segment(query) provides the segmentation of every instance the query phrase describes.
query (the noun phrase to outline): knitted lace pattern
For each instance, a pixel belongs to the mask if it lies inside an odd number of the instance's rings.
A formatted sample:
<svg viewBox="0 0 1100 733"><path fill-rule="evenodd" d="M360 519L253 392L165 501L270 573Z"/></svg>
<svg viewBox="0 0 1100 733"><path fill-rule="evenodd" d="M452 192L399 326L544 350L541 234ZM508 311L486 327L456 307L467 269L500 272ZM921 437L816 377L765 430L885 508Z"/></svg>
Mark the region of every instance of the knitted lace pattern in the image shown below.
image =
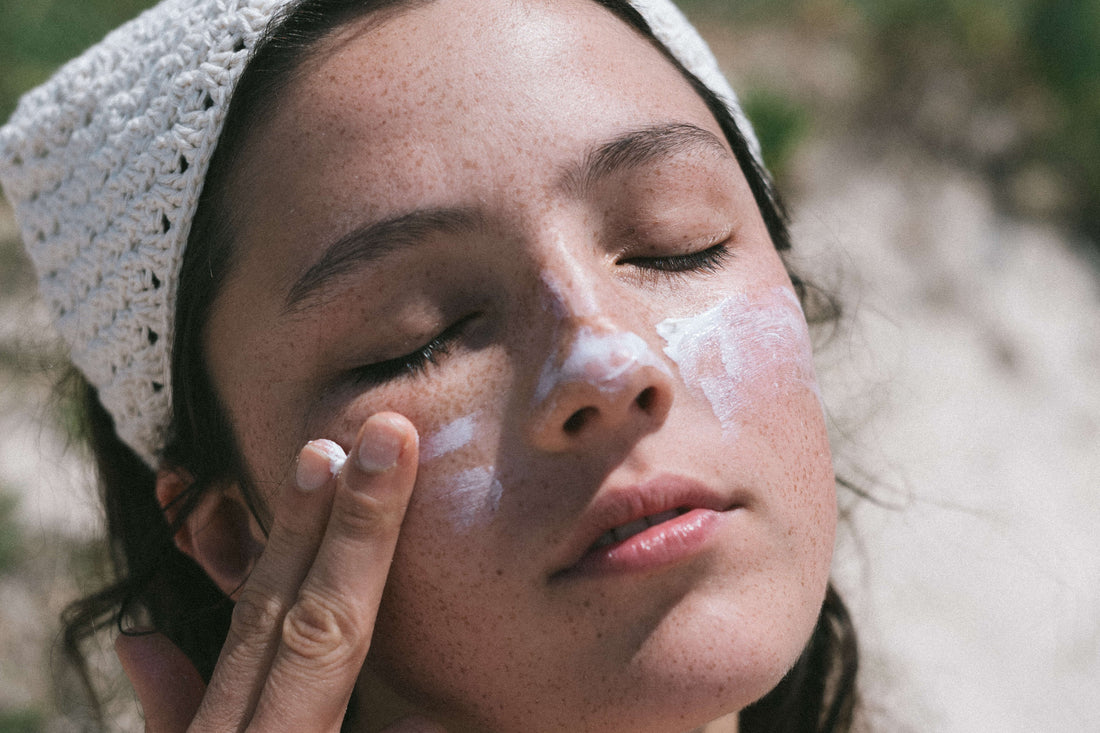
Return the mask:
<svg viewBox="0 0 1100 733"><path fill-rule="evenodd" d="M277 11L295 0L164 0L61 68L50 81L26 94L0 133L0 183L14 208L25 246L35 266L43 296L74 365L83 373L112 417L118 436L154 469L165 446L172 406L170 369L176 287L184 249L205 177L233 91L250 55ZM635 0L631 3L648 19L656 35L689 70L727 102L758 158L759 146L733 92L701 37L669 0Z"/></svg>

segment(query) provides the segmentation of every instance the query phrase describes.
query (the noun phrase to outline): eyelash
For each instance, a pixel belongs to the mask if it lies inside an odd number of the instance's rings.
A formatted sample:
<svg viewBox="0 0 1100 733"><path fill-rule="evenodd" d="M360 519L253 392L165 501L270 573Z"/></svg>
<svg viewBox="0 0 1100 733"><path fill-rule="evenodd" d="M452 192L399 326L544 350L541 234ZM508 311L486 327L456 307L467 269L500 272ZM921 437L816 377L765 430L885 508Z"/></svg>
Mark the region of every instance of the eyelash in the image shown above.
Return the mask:
<svg viewBox="0 0 1100 733"><path fill-rule="evenodd" d="M446 329L423 346L405 355L357 368L353 374L355 383L360 386L377 386L400 378L420 375L436 364L439 358L446 355L470 319L472 315L462 319ZM732 254L727 246L728 242L724 241L705 249L687 254L658 257L639 257L621 261L620 264L629 264L651 272L653 277L657 277L659 273L673 275L684 275L696 272L709 273L718 271Z"/></svg>
<svg viewBox="0 0 1100 733"><path fill-rule="evenodd" d="M359 367L353 373L355 384L361 386L377 386L404 377L414 376L425 373L429 368L437 363L439 358L447 354L473 315L462 319L446 329L427 343L408 354L384 361Z"/></svg>
<svg viewBox="0 0 1100 733"><path fill-rule="evenodd" d="M648 276L655 278L660 274L683 275L694 273L712 273L721 269L732 253L728 248L728 239L702 250L685 254L659 257L636 257L621 261L620 264L628 264L649 271Z"/></svg>

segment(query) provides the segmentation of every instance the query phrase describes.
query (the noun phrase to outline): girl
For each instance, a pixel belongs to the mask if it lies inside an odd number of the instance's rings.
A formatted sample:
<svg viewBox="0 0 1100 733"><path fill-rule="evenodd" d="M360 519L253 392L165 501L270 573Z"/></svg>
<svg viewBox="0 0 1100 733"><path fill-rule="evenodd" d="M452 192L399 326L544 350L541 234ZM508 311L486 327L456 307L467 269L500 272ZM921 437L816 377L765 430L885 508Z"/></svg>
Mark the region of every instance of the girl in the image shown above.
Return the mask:
<svg viewBox="0 0 1100 733"><path fill-rule="evenodd" d="M802 308L808 292L779 257L789 239L750 130L702 42L665 2L602 0L169 0L120 30L25 99L0 138L4 183L74 362L88 382L86 403L118 567L117 583L74 607L69 629L73 642L111 615L157 630L120 636L116 647L152 730L744 731L848 729L853 705L854 647L843 606L827 584L835 521L834 477Z"/></svg>

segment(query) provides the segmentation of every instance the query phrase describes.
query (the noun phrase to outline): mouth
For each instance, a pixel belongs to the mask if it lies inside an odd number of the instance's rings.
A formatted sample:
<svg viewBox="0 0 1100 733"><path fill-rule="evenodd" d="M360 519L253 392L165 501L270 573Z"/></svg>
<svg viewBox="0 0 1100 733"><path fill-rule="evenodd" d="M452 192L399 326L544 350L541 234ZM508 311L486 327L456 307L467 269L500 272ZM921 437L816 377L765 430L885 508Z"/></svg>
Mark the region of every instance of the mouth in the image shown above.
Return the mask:
<svg viewBox="0 0 1100 733"><path fill-rule="evenodd" d="M682 561L702 551L721 522L731 511L744 505L744 497L734 497L683 477L663 475L639 484L610 487L600 492L581 515L577 527L550 576L551 581L569 577L620 574L655 569Z"/></svg>
<svg viewBox="0 0 1100 733"><path fill-rule="evenodd" d="M683 507L647 516L630 522L624 525L609 530L599 537L588 549L586 555L617 543L623 542L635 536L648 529L672 520L689 512L690 508Z"/></svg>

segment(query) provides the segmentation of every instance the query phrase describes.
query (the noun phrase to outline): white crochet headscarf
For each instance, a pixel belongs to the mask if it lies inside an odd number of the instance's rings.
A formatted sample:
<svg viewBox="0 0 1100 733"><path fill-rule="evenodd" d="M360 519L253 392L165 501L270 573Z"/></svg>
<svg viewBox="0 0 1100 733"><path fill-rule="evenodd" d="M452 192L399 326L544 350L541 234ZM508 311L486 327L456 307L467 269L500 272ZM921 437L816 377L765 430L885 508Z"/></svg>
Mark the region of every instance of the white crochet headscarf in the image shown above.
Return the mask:
<svg viewBox="0 0 1100 733"><path fill-rule="evenodd" d="M172 401L170 369L176 289L183 252L204 180L236 84L253 50L275 13L294 0L166 0L120 28L63 68L49 82L25 95L7 125L0 129L0 181L15 210L23 239L39 276L41 291L76 366L97 390L99 399L114 420L117 435L151 467L156 467L167 437ZM759 147L730 87L703 40L670 0L632 0L658 37L683 65L726 102L759 161Z"/></svg>

